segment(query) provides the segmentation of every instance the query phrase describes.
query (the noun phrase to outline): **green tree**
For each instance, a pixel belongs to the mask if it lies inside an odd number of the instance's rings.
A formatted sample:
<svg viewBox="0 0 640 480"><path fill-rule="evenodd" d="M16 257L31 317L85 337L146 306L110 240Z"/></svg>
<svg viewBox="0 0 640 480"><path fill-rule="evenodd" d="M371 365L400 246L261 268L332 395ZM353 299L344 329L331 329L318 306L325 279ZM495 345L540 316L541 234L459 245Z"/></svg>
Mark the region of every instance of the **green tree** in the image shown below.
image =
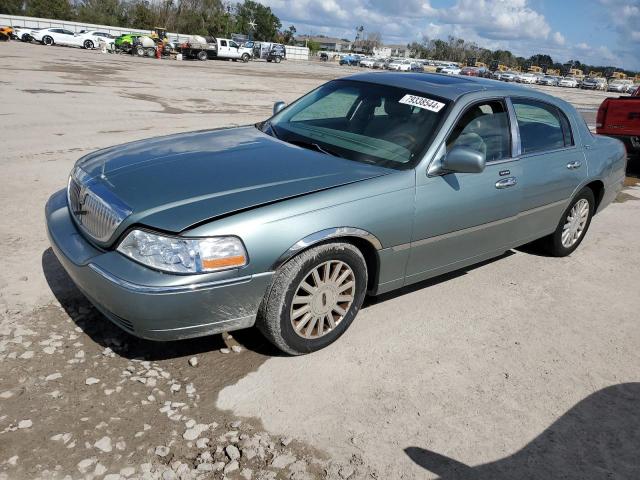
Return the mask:
<svg viewBox="0 0 640 480"><path fill-rule="evenodd" d="M311 54L311 55L315 55L320 49L320 43L313 40L308 40L307 45Z"/></svg>
<svg viewBox="0 0 640 480"><path fill-rule="evenodd" d="M278 32L282 25L278 17L274 15L270 8L251 0L245 0L244 3L238 3L236 7L235 23L236 33L253 34L254 38L259 41L272 41L276 39ZM254 30L249 23L253 21L256 25Z"/></svg>
<svg viewBox="0 0 640 480"><path fill-rule="evenodd" d="M19 15L24 14L24 0L0 0L0 13L4 14L13 15Z"/></svg>
<svg viewBox="0 0 640 480"><path fill-rule="evenodd" d="M28 16L54 19L65 20L72 20L74 16L72 7L69 0L29 0L26 4L26 10L25 14Z"/></svg>
<svg viewBox="0 0 640 480"><path fill-rule="evenodd" d="M124 25L126 21L125 6L121 0L81 0L77 5L77 18L79 21L98 24L119 26Z"/></svg>

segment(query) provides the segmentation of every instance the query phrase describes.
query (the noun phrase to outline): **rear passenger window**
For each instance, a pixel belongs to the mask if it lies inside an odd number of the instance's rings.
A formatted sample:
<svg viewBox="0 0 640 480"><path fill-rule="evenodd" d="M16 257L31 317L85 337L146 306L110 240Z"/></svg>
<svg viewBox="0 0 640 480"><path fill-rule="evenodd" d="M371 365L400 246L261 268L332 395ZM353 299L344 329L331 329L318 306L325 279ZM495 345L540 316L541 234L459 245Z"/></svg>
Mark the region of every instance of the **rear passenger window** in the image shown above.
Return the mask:
<svg viewBox="0 0 640 480"><path fill-rule="evenodd" d="M559 149L573 145L573 139L569 122L566 116L556 106L531 100L514 99L513 104L518 124L523 154Z"/></svg>

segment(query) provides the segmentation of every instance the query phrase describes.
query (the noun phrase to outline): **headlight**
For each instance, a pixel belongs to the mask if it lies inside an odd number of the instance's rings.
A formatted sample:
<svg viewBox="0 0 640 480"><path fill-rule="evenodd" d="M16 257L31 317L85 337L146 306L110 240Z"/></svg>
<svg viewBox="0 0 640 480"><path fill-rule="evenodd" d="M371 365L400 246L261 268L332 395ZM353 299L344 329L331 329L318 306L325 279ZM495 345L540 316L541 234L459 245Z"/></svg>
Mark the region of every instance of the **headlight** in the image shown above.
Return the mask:
<svg viewBox="0 0 640 480"><path fill-rule="evenodd" d="M203 273L245 266L248 261L246 251L242 242L239 238L230 236L193 239L166 236L141 230L132 230L117 247L118 252L146 266L159 270L172 273Z"/></svg>

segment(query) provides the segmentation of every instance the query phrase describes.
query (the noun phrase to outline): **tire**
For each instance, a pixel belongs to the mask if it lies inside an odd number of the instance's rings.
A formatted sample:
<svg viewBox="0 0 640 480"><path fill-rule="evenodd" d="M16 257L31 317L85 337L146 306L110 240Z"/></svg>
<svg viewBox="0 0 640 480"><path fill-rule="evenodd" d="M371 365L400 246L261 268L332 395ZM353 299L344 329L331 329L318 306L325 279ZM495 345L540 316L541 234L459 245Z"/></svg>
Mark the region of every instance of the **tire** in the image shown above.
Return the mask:
<svg viewBox="0 0 640 480"><path fill-rule="evenodd" d="M145 56L145 49L141 46L139 46L134 48L134 51L137 56L141 57Z"/></svg>
<svg viewBox="0 0 640 480"><path fill-rule="evenodd" d="M156 54L156 49L151 47L149 47L145 49L145 52L146 56L150 58L154 58Z"/></svg>
<svg viewBox="0 0 640 480"><path fill-rule="evenodd" d="M584 238L589 227L595 210L595 197L593 192L590 188L586 187L579 192L574 198L563 214L554 233L543 239L543 244L548 254L557 257L562 257L567 256L577 249ZM577 219L573 225L577 227L576 229L572 228L571 223L571 217L577 215ZM563 243L563 234L567 236ZM565 234L565 229L569 232Z"/></svg>
<svg viewBox="0 0 640 480"><path fill-rule="evenodd" d="M267 58L267 62L270 63L273 61L269 58Z"/></svg>
<svg viewBox="0 0 640 480"><path fill-rule="evenodd" d="M281 61L281 57L277 56L274 59L275 63L280 63Z"/></svg>
<svg viewBox="0 0 640 480"><path fill-rule="evenodd" d="M49 46L54 45L55 42L54 41L52 37L47 35L48 36L43 37L42 41L43 45Z"/></svg>
<svg viewBox="0 0 640 480"><path fill-rule="evenodd" d="M22 35L21 40L21 41L25 42L29 42L31 41L31 37L30 35L25 33L25 34Z"/></svg>
<svg viewBox="0 0 640 480"><path fill-rule="evenodd" d="M206 61L208 58L207 52L202 50L196 54L198 60L202 61Z"/></svg>
<svg viewBox="0 0 640 480"><path fill-rule="evenodd" d="M86 49L92 49L94 48L94 44L93 41L89 40L87 40L83 43L83 47Z"/></svg>
<svg viewBox="0 0 640 480"><path fill-rule="evenodd" d="M344 242L333 242L320 245L306 250L290 260L277 270L259 309L256 325L266 338L282 351L292 355L301 355L322 349L334 342L347 330L360 309L366 295L368 274L365 260L361 252L352 244ZM308 294L302 286L303 282L309 287L323 286L320 294ZM313 272L318 267L320 283L316 282ZM327 273L325 269L328 263L329 282L324 283ZM306 307L309 313L298 313ZM333 308L341 309L344 314Z"/></svg>
<svg viewBox="0 0 640 480"><path fill-rule="evenodd" d="M249 54L245 53L244 53L241 58L241 59L243 63L247 63L248 62L250 58Z"/></svg>

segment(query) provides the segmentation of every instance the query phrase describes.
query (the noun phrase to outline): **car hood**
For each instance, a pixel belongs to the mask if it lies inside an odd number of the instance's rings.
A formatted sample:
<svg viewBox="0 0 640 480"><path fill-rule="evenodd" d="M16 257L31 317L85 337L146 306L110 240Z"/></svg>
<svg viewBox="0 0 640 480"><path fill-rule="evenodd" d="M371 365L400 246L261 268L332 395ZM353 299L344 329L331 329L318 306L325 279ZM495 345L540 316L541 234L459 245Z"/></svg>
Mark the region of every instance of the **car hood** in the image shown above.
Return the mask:
<svg viewBox="0 0 640 480"><path fill-rule="evenodd" d="M252 126L235 128L193 132L139 141L98 151L79 160L77 165L83 172L129 207L132 213L116 231L116 236L129 226L137 223L163 230L177 232L207 220L277 201L376 177L394 172L390 169L343 159L295 146L271 137Z"/></svg>

